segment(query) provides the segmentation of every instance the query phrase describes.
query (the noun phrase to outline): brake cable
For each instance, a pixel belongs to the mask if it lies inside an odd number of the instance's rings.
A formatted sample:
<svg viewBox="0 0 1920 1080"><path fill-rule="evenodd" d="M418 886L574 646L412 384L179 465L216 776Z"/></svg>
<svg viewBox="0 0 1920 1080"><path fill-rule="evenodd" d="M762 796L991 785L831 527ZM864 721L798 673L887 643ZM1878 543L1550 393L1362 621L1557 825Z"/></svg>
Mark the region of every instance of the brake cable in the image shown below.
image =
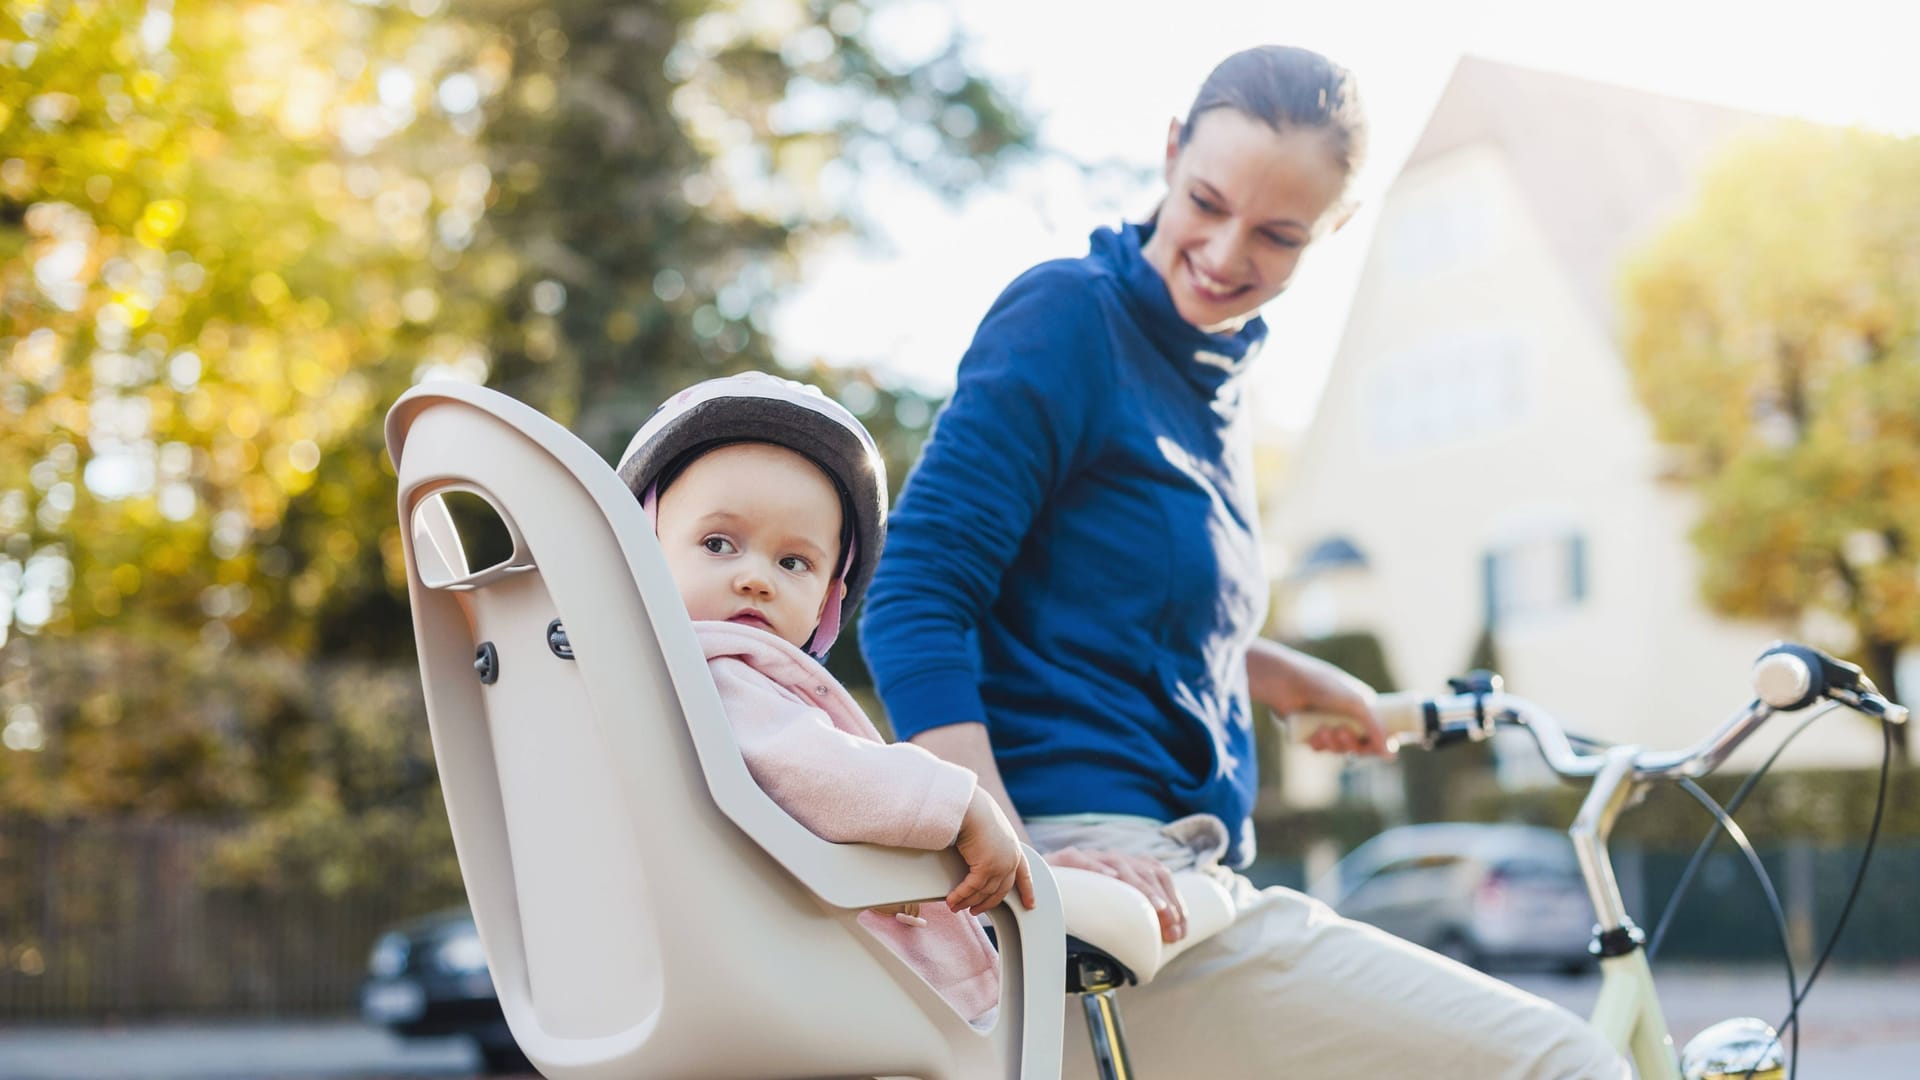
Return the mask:
<svg viewBox="0 0 1920 1080"><path fill-rule="evenodd" d="M1799 1036L1799 1009L1809 995L1815 980L1829 961L1860 894L1882 823L1892 755L1891 723L1883 719L1883 756L1875 809L1853 881L1836 923L1804 983L1795 986L1796 978L1788 945L1783 911L1769 877L1742 833L1735 832L1730 814L1735 813L1789 745L1816 720L1841 706L1831 703L1807 716L1778 744L1762 765L1745 779L1723 810L1691 779L1683 779L1680 786L1716 816L1717 827L1709 830L1683 871L1647 947L1650 962L1657 954L1685 893L1722 829L1736 840L1760 880L1780 932L1790 988L1790 1010L1775 1030L1774 1043L1779 1042L1779 1032L1792 1027L1789 1077L1797 1076ZM1745 1075L1751 1079L1758 1062Z"/></svg>
<svg viewBox="0 0 1920 1080"><path fill-rule="evenodd" d="M1782 1022L1782 1027L1792 1021L1797 1034L1797 1014L1815 979L1831 957L1862 888L1883 819L1893 748L1892 722L1883 718L1881 722L1883 737L1883 757L1875 811L1849 893L1827 942L1799 993L1793 1000L1787 1019ZM1747 1080L1752 1080L1757 1063L1745 1075ZM1773 1041L1778 1042L1777 1030Z"/></svg>
<svg viewBox="0 0 1920 1080"><path fill-rule="evenodd" d="M1817 719L1839 707L1830 703L1806 716L1776 747L1763 763L1742 782L1724 809L1690 778L1682 778L1679 785L1714 817L1718 828L1710 828L1695 851L1674 888L1647 948L1650 963L1657 955L1684 896L1722 830L1738 845L1762 888L1775 922L1787 974L1790 1004L1796 1006L1805 996L1793 963L1783 907L1762 862L1732 817L1791 743ZM1801 1031L1796 1011L1781 1025L1792 1024L1789 1078L1797 1076L1798 1051Z"/></svg>
<svg viewBox="0 0 1920 1080"><path fill-rule="evenodd" d="M1762 890L1774 919L1787 975L1790 1002L1797 1004L1802 995L1792 959L1787 922L1778 895L1764 866L1745 834L1728 812L1690 778L1681 778L1680 788L1701 803L1716 820L1719 829L1732 839L1745 857ZM1790 1047L1789 1080L1796 1076L1800 1031L1797 1014L1790 1013L1787 1023L1791 1023L1793 1032ZM1662 927L1666 915L1677 909L1681 894L1677 888L1663 914ZM1710 829L1708 840L1712 839L1715 833Z"/></svg>
<svg viewBox="0 0 1920 1080"><path fill-rule="evenodd" d="M1717 838L1718 831L1710 829L1685 867L1650 941L1648 949L1649 961L1656 957L1678 907L1678 902L1687 890ZM1829 703L1800 720L1796 726L1775 748L1763 763L1742 782L1725 806L1729 815L1738 811L1759 781L1772 767L1787 747L1817 719L1838 708L1837 704Z"/></svg>

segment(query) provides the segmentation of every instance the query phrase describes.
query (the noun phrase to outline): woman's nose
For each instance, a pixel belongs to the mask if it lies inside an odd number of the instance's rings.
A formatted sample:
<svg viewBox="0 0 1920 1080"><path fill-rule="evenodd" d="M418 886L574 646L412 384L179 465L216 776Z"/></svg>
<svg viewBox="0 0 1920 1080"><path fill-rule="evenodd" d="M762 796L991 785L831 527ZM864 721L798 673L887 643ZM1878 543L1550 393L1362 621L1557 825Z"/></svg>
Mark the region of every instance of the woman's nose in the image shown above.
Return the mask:
<svg viewBox="0 0 1920 1080"><path fill-rule="evenodd" d="M1243 247L1239 230L1234 228L1221 227L1210 236L1205 246L1205 251L1212 270L1217 273L1232 273L1238 269Z"/></svg>

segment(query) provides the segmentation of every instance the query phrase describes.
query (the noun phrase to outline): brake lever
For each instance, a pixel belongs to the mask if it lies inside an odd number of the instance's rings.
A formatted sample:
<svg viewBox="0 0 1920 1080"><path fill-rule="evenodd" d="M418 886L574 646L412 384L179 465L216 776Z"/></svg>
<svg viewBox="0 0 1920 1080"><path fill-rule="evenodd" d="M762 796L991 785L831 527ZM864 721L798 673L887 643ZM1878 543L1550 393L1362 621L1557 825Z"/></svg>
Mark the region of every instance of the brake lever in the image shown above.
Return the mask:
<svg viewBox="0 0 1920 1080"><path fill-rule="evenodd" d="M1829 688L1827 696L1839 703L1862 713L1876 717L1888 723L1905 724L1910 716L1908 708L1892 701L1872 688L1872 683L1863 678L1864 688L1859 690L1838 688Z"/></svg>

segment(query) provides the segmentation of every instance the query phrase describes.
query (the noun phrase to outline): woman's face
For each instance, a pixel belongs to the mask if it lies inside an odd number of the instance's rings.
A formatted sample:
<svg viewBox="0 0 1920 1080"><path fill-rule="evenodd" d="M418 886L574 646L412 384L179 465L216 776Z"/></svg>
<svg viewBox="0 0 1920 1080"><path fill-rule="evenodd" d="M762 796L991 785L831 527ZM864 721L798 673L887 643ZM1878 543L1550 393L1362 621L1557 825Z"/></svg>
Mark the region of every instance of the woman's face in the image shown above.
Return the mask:
<svg viewBox="0 0 1920 1080"><path fill-rule="evenodd" d="M1234 108L1217 108L1201 114L1184 148L1179 143L1180 126L1176 120L1169 132L1166 172L1169 191L1143 255L1165 280L1177 312L1188 322L1210 333L1234 329L1284 288L1308 244L1338 227L1345 217L1333 212L1349 179L1326 130L1293 128L1279 132Z"/></svg>

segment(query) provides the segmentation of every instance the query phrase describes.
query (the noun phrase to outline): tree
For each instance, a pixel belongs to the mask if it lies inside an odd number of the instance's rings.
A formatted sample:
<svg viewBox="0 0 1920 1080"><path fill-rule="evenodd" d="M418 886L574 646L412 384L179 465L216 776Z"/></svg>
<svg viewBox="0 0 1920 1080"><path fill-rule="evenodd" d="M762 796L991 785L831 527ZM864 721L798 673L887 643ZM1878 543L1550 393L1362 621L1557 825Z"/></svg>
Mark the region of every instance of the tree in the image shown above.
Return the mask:
<svg viewBox="0 0 1920 1080"><path fill-rule="evenodd" d="M666 393L699 377L776 365L766 315L811 240L857 225L857 177L878 168L906 168L941 191L962 191L1030 141L1024 121L964 60L959 42L904 60L883 43L890 3L526 0L258 0L247 5L155 5L136 0L0 0L0 686L0 811L35 814L178 813L252 816L260 828L226 860L235 880L311 879L335 890L380 882L376 862L445 843L420 715L382 415L400 391L430 372L489 382L561 418L609 458ZM859 372L802 366L872 426L898 485L933 412L927 399Z"/></svg>
<svg viewBox="0 0 1920 1080"><path fill-rule="evenodd" d="M967 69L959 40L910 65L871 41L873 25L898 4L808 0L735 5L706 3L610 4L600 0L479 0L468 8L498 35L482 55L498 54L507 75L481 105L486 162L500 182L466 259L493 294L489 382L555 415L611 458L641 419L670 392L697 378L773 364L767 316L806 245L856 222L859 175L902 166L936 189L956 193L977 185L1006 155L1031 141L1025 123L993 86Z"/></svg>
<svg viewBox="0 0 1920 1080"><path fill-rule="evenodd" d="M1692 537L1703 561L1702 592L1713 609L1732 615L1797 618L1829 647L1858 657L1881 688L1895 695L1895 659L1920 633L1920 256L1920 140L1785 124L1737 145L1707 174L1696 205L1629 263L1624 274L1626 359L1659 438L1675 450L1675 470L1701 492L1704 510Z"/></svg>
<svg viewBox="0 0 1920 1080"><path fill-rule="evenodd" d="M373 423L411 349L403 298L428 276L419 207L367 197L383 163L342 154L337 130L350 116L389 126L370 71L392 43L393 19L353 6L332 14L302 5L194 6L180 12L124 1L9 4L1 26L13 72L0 82L0 408L0 523L7 535L0 578L12 584L0 631L78 633L107 624L206 634L214 644L268 625L291 629L315 610L328 581L302 572L365 536L335 532L315 551L288 550L278 536L289 504L305 495L352 503L378 484L378 462L336 463L362 482L346 494L320 468L333 446Z"/></svg>

